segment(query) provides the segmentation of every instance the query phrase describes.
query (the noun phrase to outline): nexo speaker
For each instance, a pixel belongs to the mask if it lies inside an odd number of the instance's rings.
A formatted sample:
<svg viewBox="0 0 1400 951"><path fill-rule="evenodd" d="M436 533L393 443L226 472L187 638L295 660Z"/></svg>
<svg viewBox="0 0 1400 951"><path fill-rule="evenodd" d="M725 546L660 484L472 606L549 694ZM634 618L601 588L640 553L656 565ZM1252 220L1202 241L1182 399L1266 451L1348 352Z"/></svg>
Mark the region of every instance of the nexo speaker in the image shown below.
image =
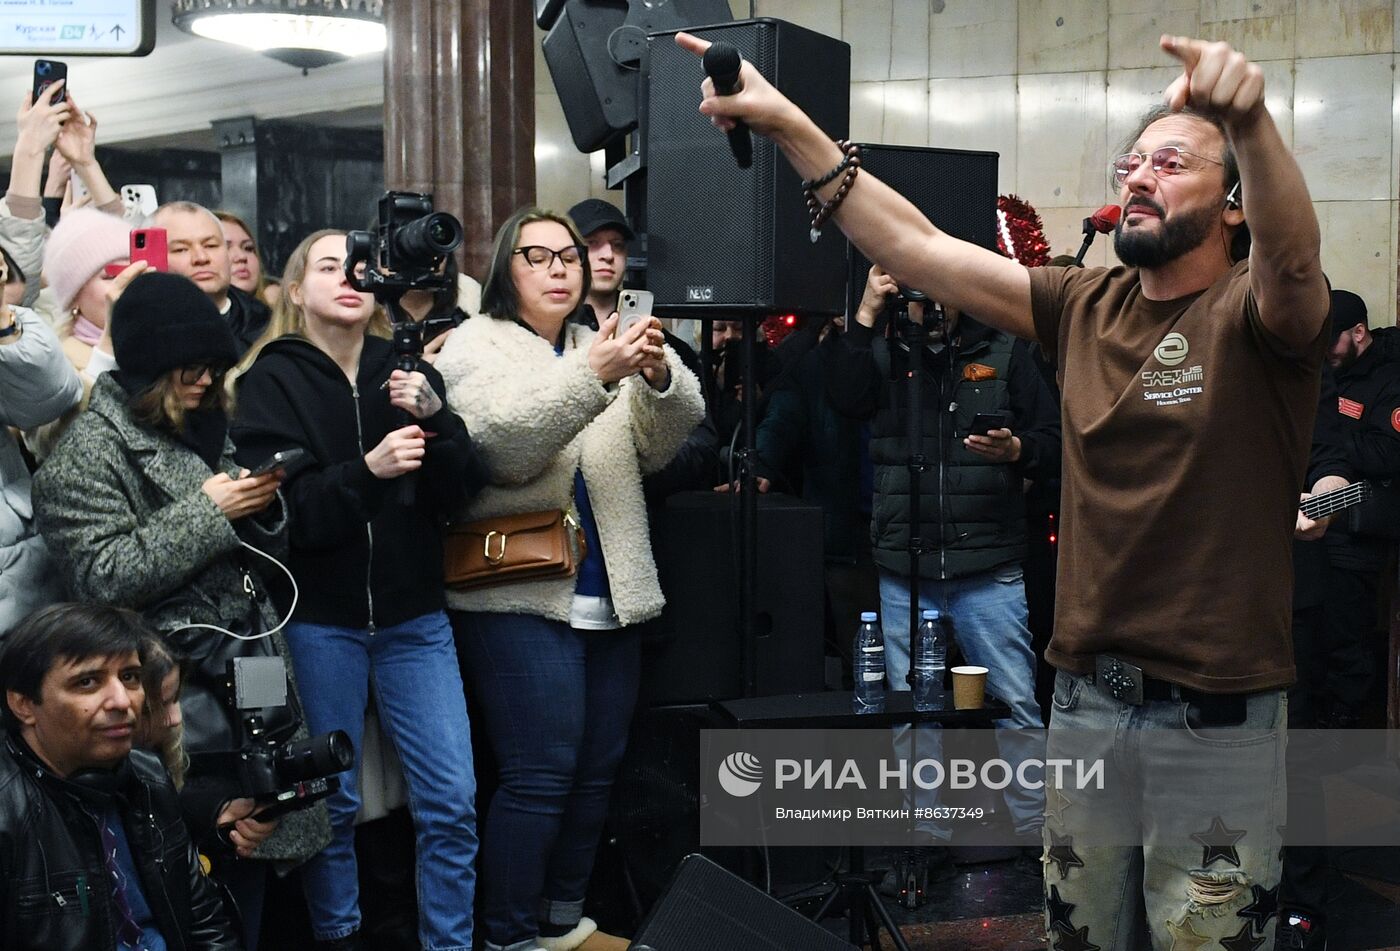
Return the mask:
<svg viewBox="0 0 1400 951"><path fill-rule="evenodd" d="M630 951L791 951L856 951L851 945L698 854L684 858L666 895L655 907L630 945Z"/></svg>
<svg viewBox="0 0 1400 951"><path fill-rule="evenodd" d="M862 170L870 172L910 201L941 230L955 237L995 251L997 232L997 153L990 152L869 144L861 144ZM862 296L871 262L852 244L848 244L850 273L846 313L854 315Z"/></svg>
<svg viewBox="0 0 1400 951"><path fill-rule="evenodd" d="M637 126L639 106L638 77L648 34L660 30L677 30L689 26L732 21L732 15L727 0L535 0L537 24L548 32L541 47L576 146L585 153L598 150Z"/></svg>
<svg viewBox="0 0 1400 951"><path fill-rule="evenodd" d="M681 316L787 313L837 314L844 308L845 242L835 224L828 225L815 245L809 239L810 221L798 175L771 141L754 135L752 167L740 170L729 148L727 137L698 112L704 74L700 58L676 46L671 32L649 37L646 108L643 118L647 205L647 287L654 292L658 313ZM846 43L780 20L761 18L690 31L706 39L727 41L835 140L848 137L850 48Z"/></svg>
<svg viewBox="0 0 1400 951"><path fill-rule="evenodd" d="M643 702L655 705L705 702L743 697L743 646L737 607L740 580L738 575L739 505L735 495L710 492L682 492L670 497L653 533L653 547L666 604L657 635L643 644ZM821 690L823 682L824 557L822 509L787 495L767 494L758 497L758 557L755 606L769 632L756 638L756 695L765 696Z"/></svg>

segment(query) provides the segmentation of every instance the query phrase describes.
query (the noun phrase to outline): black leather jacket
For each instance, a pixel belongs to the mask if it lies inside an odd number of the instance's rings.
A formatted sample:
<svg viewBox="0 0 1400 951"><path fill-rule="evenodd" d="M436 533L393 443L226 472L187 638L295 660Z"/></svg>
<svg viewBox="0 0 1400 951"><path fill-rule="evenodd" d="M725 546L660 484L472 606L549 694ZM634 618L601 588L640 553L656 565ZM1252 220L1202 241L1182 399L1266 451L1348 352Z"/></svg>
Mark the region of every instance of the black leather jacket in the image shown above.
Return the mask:
<svg viewBox="0 0 1400 951"><path fill-rule="evenodd" d="M12 733L0 746L0 946L9 951L104 951L116 948L116 916L102 856L100 834L95 817L113 803L124 818L127 837L145 895L170 951L237 951L242 947L221 900L203 873L180 817L176 792L167 773L153 754L135 750L123 765L97 783L70 782L55 775Z"/></svg>

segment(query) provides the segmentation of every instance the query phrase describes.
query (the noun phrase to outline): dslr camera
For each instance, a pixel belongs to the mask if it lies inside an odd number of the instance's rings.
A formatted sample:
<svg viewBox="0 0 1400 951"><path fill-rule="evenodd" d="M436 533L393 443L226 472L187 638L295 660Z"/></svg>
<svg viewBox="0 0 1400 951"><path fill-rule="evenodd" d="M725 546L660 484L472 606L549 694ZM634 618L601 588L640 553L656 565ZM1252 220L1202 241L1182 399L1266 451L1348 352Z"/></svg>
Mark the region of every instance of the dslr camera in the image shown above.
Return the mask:
<svg viewBox="0 0 1400 951"><path fill-rule="evenodd" d="M257 818L268 819L309 806L336 791L341 784L337 775L353 766L354 748L346 732L338 730L300 740L289 738L296 726L268 729L264 709L286 707L289 701L285 664L282 657L239 657L229 661L228 672L230 690L229 699L242 730L242 742L237 754L241 793L262 805ZM299 715L287 722L300 723Z"/></svg>
<svg viewBox="0 0 1400 951"><path fill-rule="evenodd" d="M378 201L377 227L372 231L352 231L347 235L345 269L348 282L358 291L371 293L389 310L400 368L412 371L416 366L424 341L424 326L401 312L398 301L409 290L439 290L452 286L452 279L439 271L445 259L461 245L464 235L460 221L450 213L434 211L431 195L389 190Z"/></svg>

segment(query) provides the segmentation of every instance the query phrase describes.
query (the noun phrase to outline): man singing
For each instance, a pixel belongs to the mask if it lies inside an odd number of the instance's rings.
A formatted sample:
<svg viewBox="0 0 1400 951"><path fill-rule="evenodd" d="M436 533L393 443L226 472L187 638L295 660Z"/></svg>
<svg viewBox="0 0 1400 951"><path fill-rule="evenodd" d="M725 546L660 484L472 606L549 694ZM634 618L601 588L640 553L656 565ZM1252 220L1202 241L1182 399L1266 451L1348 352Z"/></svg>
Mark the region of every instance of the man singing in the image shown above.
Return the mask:
<svg viewBox="0 0 1400 951"><path fill-rule="evenodd" d="M1054 949L1140 948L1144 914L1155 947L1262 947L1277 894L1282 817L1284 691L1294 676L1290 642L1291 541L1316 402L1329 301L1319 259L1319 229L1303 177L1266 107L1262 71L1226 44L1163 36L1160 46L1182 64L1182 73L1110 166L1124 212L1114 240L1123 268L1028 268L940 232L908 202L867 173L745 62L738 94L718 97L707 79L700 110L725 130L739 120L774 140L816 192L819 226L829 218L900 282L1001 329L1040 343L1063 379L1064 491L1055 632L1046 657L1058 669L1050 738L1077 736L1076 754L1105 761L1105 789L1048 790L1046 836L1047 928ZM682 33L677 42L699 55L709 44Z"/></svg>

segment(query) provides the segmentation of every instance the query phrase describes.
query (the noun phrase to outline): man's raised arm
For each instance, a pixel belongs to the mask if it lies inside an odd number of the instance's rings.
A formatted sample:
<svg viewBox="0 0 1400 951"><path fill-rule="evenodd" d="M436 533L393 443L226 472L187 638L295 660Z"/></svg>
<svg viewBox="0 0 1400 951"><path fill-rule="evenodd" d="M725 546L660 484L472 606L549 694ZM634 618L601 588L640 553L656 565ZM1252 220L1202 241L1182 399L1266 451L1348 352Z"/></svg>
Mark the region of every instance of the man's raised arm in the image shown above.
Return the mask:
<svg viewBox="0 0 1400 951"><path fill-rule="evenodd" d="M1320 263L1320 230L1304 178L1288 146L1283 141L1265 104L1263 70L1228 45L1181 37L1162 36L1161 47L1181 62L1184 71L1167 90L1167 105L1175 110L1187 105L1221 116L1238 159L1243 203L1251 235L1250 283L1265 327L1296 350L1302 351L1321 331L1329 310L1329 294Z"/></svg>

